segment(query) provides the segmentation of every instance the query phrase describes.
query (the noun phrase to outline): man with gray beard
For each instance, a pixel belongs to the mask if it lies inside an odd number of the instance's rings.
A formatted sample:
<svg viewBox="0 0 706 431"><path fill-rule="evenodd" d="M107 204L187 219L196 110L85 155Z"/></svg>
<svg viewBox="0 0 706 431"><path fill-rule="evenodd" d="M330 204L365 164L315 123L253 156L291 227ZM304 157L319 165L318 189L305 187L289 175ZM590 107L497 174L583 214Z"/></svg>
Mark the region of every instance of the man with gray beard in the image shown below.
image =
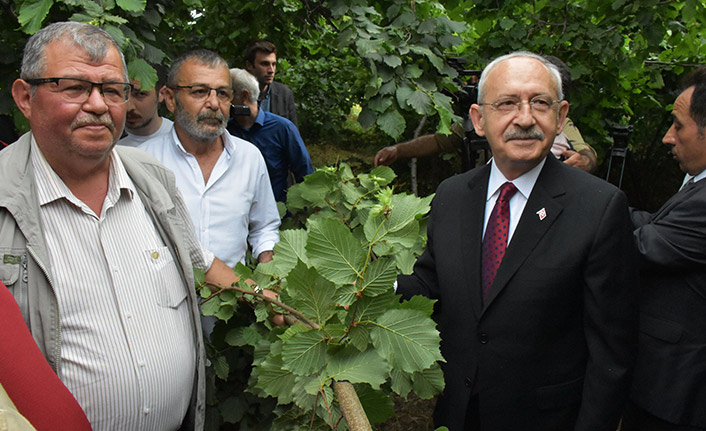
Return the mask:
<svg viewBox="0 0 706 431"><path fill-rule="evenodd" d="M185 54L175 60L169 70L164 98L167 108L174 113L174 128L170 133L148 140L139 147L154 156L175 173L177 185L184 197L198 237L202 244L230 266L244 261L249 242L254 257L263 262L271 260L274 244L279 240L278 231L280 221L264 160L255 146L226 132L230 104L233 98L228 65L218 54L207 50L197 50Z"/></svg>

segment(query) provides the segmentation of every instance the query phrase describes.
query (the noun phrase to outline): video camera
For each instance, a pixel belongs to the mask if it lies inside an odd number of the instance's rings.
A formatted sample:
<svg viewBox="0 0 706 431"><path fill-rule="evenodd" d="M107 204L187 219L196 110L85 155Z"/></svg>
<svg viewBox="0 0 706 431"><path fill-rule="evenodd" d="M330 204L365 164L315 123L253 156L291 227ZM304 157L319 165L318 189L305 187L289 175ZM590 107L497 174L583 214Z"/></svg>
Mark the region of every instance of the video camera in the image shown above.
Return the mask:
<svg viewBox="0 0 706 431"><path fill-rule="evenodd" d="M464 68L467 62L464 58L458 57L451 57L446 62L457 71L458 75L455 79L456 83L462 88L459 91L453 94L455 114L463 118L463 125L465 133L464 144L462 148L461 161L463 172L475 167L479 155L482 151L484 155L483 160L488 160L490 153L488 143L486 139L476 134L469 113L471 105L478 102L478 85L482 70L472 70Z"/></svg>

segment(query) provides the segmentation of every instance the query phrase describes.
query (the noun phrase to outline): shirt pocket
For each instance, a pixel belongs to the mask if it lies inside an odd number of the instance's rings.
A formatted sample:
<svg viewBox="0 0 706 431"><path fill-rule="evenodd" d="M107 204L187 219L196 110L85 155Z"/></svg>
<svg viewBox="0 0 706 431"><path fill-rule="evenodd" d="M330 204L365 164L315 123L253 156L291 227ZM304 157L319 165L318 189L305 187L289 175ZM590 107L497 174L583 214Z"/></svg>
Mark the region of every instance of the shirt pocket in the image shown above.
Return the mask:
<svg viewBox="0 0 706 431"><path fill-rule="evenodd" d="M187 294L183 281L172 255L167 247L157 247L159 248L149 249L143 252L151 268L151 272L156 278L156 301L159 306L166 308L171 308L176 309L185 301Z"/></svg>
<svg viewBox="0 0 706 431"><path fill-rule="evenodd" d="M8 288L15 299L19 307L25 322L29 325L28 314L29 310L28 291L27 255L24 250L20 251L16 250L0 249L0 280Z"/></svg>

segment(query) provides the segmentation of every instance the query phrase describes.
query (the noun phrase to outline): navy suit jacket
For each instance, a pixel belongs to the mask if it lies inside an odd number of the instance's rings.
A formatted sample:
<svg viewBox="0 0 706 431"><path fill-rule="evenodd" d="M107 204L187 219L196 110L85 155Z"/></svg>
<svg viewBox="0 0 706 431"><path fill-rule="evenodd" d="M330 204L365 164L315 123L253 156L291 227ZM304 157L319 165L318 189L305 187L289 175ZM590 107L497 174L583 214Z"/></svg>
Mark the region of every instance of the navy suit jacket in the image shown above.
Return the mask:
<svg viewBox="0 0 706 431"><path fill-rule="evenodd" d="M615 187L580 170L563 164L549 155L529 198L485 302L481 298L481 249L484 214L490 166L484 166L446 180L440 185L434 198L428 228L428 243L411 276L399 276L398 292L406 298L419 294L438 299L437 318L441 334L446 388L435 406L435 424L456 431L463 430L467 405L474 386L478 388L482 428L495 431L538 430L569 430L612 431L616 429L629 388L630 371L634 361L637 325L635 286L637 271L631 223L624 194Z"/></svg>
<svg viewBox="0 0 706 431"><path fill-rule="evenodd" d="M638 356L631 397L636 404L652 414L669 422L706 428L706 180L702 180L681 190L673 196L654 214L638 211L630 212L636 229L634 233L642 265L640 299L640 327Z"/></svg>

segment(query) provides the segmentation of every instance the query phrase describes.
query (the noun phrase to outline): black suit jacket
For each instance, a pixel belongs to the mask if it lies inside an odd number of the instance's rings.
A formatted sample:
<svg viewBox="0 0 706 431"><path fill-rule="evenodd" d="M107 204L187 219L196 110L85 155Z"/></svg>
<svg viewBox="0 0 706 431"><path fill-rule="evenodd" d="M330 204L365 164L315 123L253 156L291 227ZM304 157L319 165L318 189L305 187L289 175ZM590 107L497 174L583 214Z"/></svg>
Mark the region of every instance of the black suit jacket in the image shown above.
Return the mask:
<svg viewBox="0 0 706 431"><path fill-rule="evenodd" d="M486 165L444 181L437 190L428 225L428 243L411 276L399 276L398 292L406 298L419 294L438 299L437 318L441 335L446 387L436 406L435 419L437 426L446 425L452 431L463 430L466 409L474 384L478 387L482 429L495 431L540 430L615 431L629 387L629 375L634 359L637 319L635 299L636 261L627 204L623 193L608 183L559 162L549 155L539 176L485 302L481 298L481 251L484 211L490 167ZM536 213L544 208L547 217L542 218Z"/></svg>
<svg viewBox="0 0 706 431"><path fill-rule="evenodd" d="M292 91L286 85L276 81L273 81L270 85L270 112L288 119L298 127L296 104L294 98Z"/></svg>
<svg viewBox="0 0 706 431"><path fill-rule="evenodd" d="M653 214L633 210L631 214L636 229L634 233L642 263L642 283L640 293L640 328L638 356L631 398L638 405L652 414L669 422L706 428L706 179L686 187L666 202L659 211Z"/></svg>

